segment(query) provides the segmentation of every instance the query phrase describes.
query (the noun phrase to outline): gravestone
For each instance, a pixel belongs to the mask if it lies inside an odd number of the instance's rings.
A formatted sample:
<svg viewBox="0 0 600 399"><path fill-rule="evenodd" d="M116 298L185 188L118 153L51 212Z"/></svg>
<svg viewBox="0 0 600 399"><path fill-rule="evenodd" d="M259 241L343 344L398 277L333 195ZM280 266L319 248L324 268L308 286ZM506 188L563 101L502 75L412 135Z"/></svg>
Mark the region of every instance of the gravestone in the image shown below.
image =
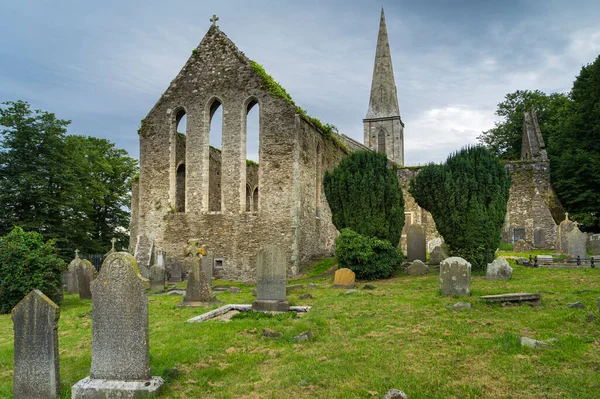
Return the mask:
<svg viewBox="0 0 600 399"><path fill-rule="evenodd" d="M432 239L427 242L427 250L431 255L431 253L434 249L435 248L442 245L444 242L444 241L441 237L437 237Z"/></svg>
<svg viewBox="0 0 600 399"><path fill-rule="evenodd" d="M450 257L441 262L440 267L440 291L442 295L451 296L470 296L471 264L463 258L457 257Z"/></svg>
<svg viewBox="0 0 600 399"><path fill-rule="evenodd" d="M513 270L508 263L506 259L502 258L496 258L492 263L487 264L486 276L486 280L511 280Z"/></svg>
<svg viewBox="0 0 600 399"><path fill-rule="evenodd" d="M141 275L134 257L126 252L116 252L109 255L104 261L99 276L90 284L93 296L92 319L92 358L90 375L72 386L72 399L107 398L134 398L156 395L164 381L161 377L152 377L150 368L148 324L148 301L145 291L150 282Z"/></svg>
<svg viewBox="0 0 600 399"><path fill-rule="evenodd" d="M519 252L519 253L532 251L531 250L531 246L524 240L522 239L515 243L513 248L514 252Z"/></svg>
<svg viewBox="0 0 600 399"><path fill-rule="evenodd" d="M160 292L164 291L166 271L161 265L155 264L149 269L150 275L150 290L156 292Z"/></svg>
<svg viewBox="0 0 600 399"><path fill-rule="evenodd" d="M93 280L96 276L97 272L93 265L87 260L83 259L77 273L78 279L78 283L79 295L80 299L92 299L92 293L90 289L90 285Z"/></svg>
<svg viewBox="0 0 600 399"><path fill-rule="evenodd" d="M181 266L179 263L175 263L171 265L169 282L174 283L180 283L182 280L182 275Z"/></svg>
<svg viewBox="0 0 600 399"><path fill-rule="evenodd" d="M545 234L545 230L541 228L535 228L533 234L533 247L536 248L545 248L546 246Z"/></svg>
<svg viewBox="0 0 600 399"><path fill-rule="evenodd" d="M213 264L214 260L212 254L207 253L206 255L202 257L201 262L201 267L204 274L205 275L209 285L212 286L213 270Z"/></svg>
<svg viewBox="0 0 600 399"><path fill-rule="evenodd" d="M576 226L575 222L568 220L568 212L565 215L565 220L560 223L557 230L557 235L556 248L557 252L568 253L568 249L567 234L571 232Z"/></svg>
<svg viewBox="0 0 600 399"><path fill-rule="evenodd" d="M68 271L69 275L68 280L67 290L69 294L79 294L78 281L78 272L81 267L81 262L83 261L79 257L79 252L77 249L75 252L75 258L69 263L68 267Z"/></svg>
<svg viewBox="0 0 600 399"><path fill-rule="evenodd" d="M567 234L567 244L569 257L573 259L581 258L579 259L587 259L587 234L582 232L576 227Z"/></svg>
<svg viewBox="0 0 600 399"><path fill-rule="evenodd" d="M355 273L351 270L347 268L341 268L336 271L334 277L334 287L337 288L344 288L342 289L354 288L355 284Z"/></svg>
<svg viewBox="0 0 600 399"><path fill-rule="evenodd" d="M513 243L516 243L521 240L526 240L526 229L521 227L517 228L513 228Z"/></svg>
<svg viewBox="0 0 600 399"><path fill-rule="evenodd" d="M419 224L413 224L407 228L407 261L410 262L417 260L426 261L426 239L424 230Z"/></svg>
<svg viewBox="0 0 600 399"><path fill-rule="evenodd" d="M164 251L157 251L157 260L156 264L164 269L166 269L166 252Z"/></svg>
<svg viewBox="0 0 600 399"><path fill-rule="evenodd" d="M252 304L253 311L275 311L284 312L289 310L289 304L286 299L287 267L287 259L285 251L279 247L269 246L260 250L256 257L256 262L257 278L256 282L257 298Z"/></svg>
<svg viewBox="0 0 600 399"><path fill-rule="evenodd" d="M57 332L60 313L59 307L39 290L33 290L13 308L11 314L14 331L14 362L13 385L13 399L54 399L60 397L60 381L58 343L58 336Z"/></svg>
<svg viewBox="0 0 600 399"><path fill-rule="evenodd" d="M419 275L423 275L427 274L428 268L426 264L419 260L414 260L407 269L407 271L408 275L412 275L414 276Z"/></svg>
<svg viewBox="0 0 600 399"><path fill-rule="evenodd" d="M198 248L198 240L194 239L190 239L186 247L185 252L189 257L191 264L190 271L188 275L186 293L182 302L177 305L178 307L201 306L210 305L216 303L217 299L213 292L206 276L201 269L201 259L206 253L205 247Z"/></svg>
<svg viewBox="0 0 600 399"><path fill-rule="evenodd" d="M590 251L592 255L596 256L600 255L600 234L595 234L589 237L589 245Z"/></svg>
<svg viewBox="0 0 600 399"><path fill-rule="evenodd" d="M434 265L438 265L445 259L449 257L446 247L444 245L440 245L440 246L434 248L430 254L430 259L429 264Z"/></svg>

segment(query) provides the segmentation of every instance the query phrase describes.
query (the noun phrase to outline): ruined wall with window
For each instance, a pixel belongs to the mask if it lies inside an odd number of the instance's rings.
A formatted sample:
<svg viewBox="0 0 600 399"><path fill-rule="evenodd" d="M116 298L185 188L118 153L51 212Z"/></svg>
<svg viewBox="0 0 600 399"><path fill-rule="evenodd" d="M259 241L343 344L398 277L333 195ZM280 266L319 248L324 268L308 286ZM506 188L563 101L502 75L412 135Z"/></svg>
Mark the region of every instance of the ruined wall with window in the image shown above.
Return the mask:
<svg viewBox="0 0 600 399"><path fill-rule="evenodd" d="M346 152L345 148L337 144L307 118L298 114L294 105L270 92L250 61L218 28L213 26L165 92L143 121L140 131L140 177L132 208L132 231L130 246L142 267L151 265L155 251L166 251L167 267L176 262L186 266L183 249L188 238L197 238L207 246L214 258L223 259L222 277L240 280L255 278L255 255L263 245L277 245L283 247L288 255L288 270L290 275L298 273L301 267L312 259L333 252L336 231L331 222L330 212L321 190L322 178L319 174L334 166ZM259 113L258 162L248 161L246 125L249 112ZM218 125L221 130L221 143L213 143L213 132Z"/></svg>

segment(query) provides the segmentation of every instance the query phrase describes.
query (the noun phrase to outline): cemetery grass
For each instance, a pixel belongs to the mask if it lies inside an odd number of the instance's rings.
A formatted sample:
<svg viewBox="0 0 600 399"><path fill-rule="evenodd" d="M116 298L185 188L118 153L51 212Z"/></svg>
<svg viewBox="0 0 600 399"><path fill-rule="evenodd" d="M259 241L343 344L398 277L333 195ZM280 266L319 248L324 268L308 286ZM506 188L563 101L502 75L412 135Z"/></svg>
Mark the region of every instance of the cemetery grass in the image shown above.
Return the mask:
<svg viewBox="0 0 600 399"><path fill-rule="evenodd" d="M317 289L292 291L287 296L292 305L312 305L311 311L298 317L242 318L228 322L186 323L187 319L205 312L199 308L176 308L180 296L149 296L151 373L167 379L161 398L381 398L389 388L403 389L410 398L597 398L600 391L600 329L597 300L600 295L600 269L529 269L510 263L514 267L513 280L506 282L488 282L481 276L473 276L471 298L447 298L439 295L439 278L436 272L414 278L400 274L390 279L373 282L376 290L364 290L361 283L354 294L346 295L344 290L333 289L331 277L307 280L318 285ZM59 323L61 398L70 398L70 386L89 374L91 358L91 301L66 294ZM0 315L0 398L10 398L12 389L13 344L11 315ZM542 305L538 307L486 304L478 298L482 295L511 292L542 292ZM252 303L251 286L217 280L214 285L239 286L243 293L216 293L223 303ZM553 346L540 350L521 348L519 340L522 335L541 340L559 338ZM297 344L292 337L310 329L314 336L310 342ZM453 311L446 307L460 301L472 303L473 310ZM283 333L280 338L265 338L261 333L264 327ZM570 309L566 305L576 301L584 303L588 310ZM308 291L315 299L298 299ZM586 320L587 313L595 314L596 320Z"/></svg>

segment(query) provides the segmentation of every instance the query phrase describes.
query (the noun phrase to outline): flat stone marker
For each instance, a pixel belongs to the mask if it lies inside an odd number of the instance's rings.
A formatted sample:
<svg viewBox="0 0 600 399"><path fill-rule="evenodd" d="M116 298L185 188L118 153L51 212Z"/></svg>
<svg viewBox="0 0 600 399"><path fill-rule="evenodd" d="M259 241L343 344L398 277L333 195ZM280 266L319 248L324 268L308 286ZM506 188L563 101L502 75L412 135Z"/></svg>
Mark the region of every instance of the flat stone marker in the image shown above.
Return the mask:
<svg viewBox="0 0 600 399"><path fill-rule="evenodd" d="M568 252L570 258L575 259L579 258L582 259L587 259L587 234L582 232L576 227L572 231L567 234Z"/></svg>
<svg viewBox="0 0 600 399"><path fill-rule="evenodd" d="M416 260L411 263L411 264L407 269L408 276L409 275L415 276L419 275L423 275L427 274L428 270L428 266L420 260Z"/></svg>
<svg viewBox="0 0 600 399"><path fill-rule="evenodd" d="M486 276L486 280L511 280L513 270L508 263L506 259L502 258L496 258L492 263L487 264Z"/></svg>
<svg viewBox="0 0 600 399"><path fill-rule="evenodd" d="M191 265L191 269L188 275L186 293L182 302L177 305L178 307L201 306L211 305L217 302L217 299L213 292L206 276L201 269L201 259L206 253L204 247L198 249L198 240L194 239L190 239L186 248L186 253L190 255Z"/></svg>
<svg viewBox="0 0 600 399"><path fill-rule="evenodd" d="M54 399L60 397L60 381L58 343L58 336L57 332L60 313L59 307L39 290L33 290L13 308L11 314L14 331L14 357L13 398L18 399Z"/></svg>
<svg viewBox="0 0 600 399"><path fill-rule="evenodd" d="M171 265L169 282L175 283L179 283L182 282L182 273L181 266L179 263L175 263Z"/></svg>
<svg viewBox="0 0 600 399"><path fill-rule="evenodd" d="M407 261L411 262L415 260L420 260L424 262L426 261L426 238L424 229L420 225L416 224L413 224L408 227L407 232Z"/></svg>
<svg viewBox="0 0 600 399"><path fill-rule="evenodd" d="M550 255L539 255L535 258L537 258L537 263L540 264L552 264L553 262L553 257Z"/></svg>
<svg viewBox="0 0 600 399"><path fill-rule="evenodd" d="M91 282L93 281L97 274L97 272L93 265L88 260L82 259L81 263L77 273L78 281L79 295L80 299L92 299L92 293L90 287Z"/></svg>
<svg viewBox="0 0 600 399"><path fill-rule="evenodd" d="M470 296L471 264L464 259L459 257L450 257L441 262L440 267L440 291L442 295L451 296Z"/></svg>
<svg viewBox="0 0 600 399"><path fill-rule="evenodd" d="M485 301L494 303L503 302L511 302L515 303L526 302L536 305L541 304L541 295L538 293L512 293L508 294L492 295L481 296L480 298Z"/></svg>
<svg viewBox="0 0 600 399"><path fill-rule="evenodd" d="M72 387L72 399L119 398L133 398L156 395L164 380L159 377L152 377L150 368L148 326L148 300L145 292L150 282L141 275L134 257L126 252L117 252L109 255L104 261L99 276L90 284L93 296L92 321L92 356L90 376L83 379Z"/></svg>
<svg viewBox="0 0 600 399"><path fill-rule="evenodd" d="M166 270L161 266L156 264L151 267L149 271L150 275L149 277L150 283L150 290L154 292L160 292L164 291L165 283Z"/></svg>
<svg viewBox="0 0 600 399"><path fill-rule="evenodd" d="M257 298L252 304L253 311L264 311L269 312L273 311L280 312L285 312L289 310L289 304L286 299L287 267L287 258L284 250L274 246L269 246L260 250L256 257L257 280L256 282Z"/></svg>
<svg viewBox="0 0 600 399"><path fill-rule="evenodd" d="M336 271L334 277L334 287L343 289L354 288L355 284L355 273L351 270L347 268L341 268Z"/></svg>

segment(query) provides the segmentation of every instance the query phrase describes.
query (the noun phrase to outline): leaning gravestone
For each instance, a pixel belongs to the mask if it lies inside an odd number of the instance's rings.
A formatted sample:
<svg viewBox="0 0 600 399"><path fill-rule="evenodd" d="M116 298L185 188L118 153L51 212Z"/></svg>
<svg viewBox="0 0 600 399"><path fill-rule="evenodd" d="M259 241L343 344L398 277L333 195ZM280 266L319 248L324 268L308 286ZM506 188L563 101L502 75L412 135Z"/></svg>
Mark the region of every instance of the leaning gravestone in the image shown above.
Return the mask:
<svg viewBox="0 0 600 399"><path fill-rule="evenodd" d="M14 358L13 395L14 399L54 399L60 396L60 385L58 339L57 333L60 310L58 306L39 290L33 290L13 308L11 314L14 325Z"/></svg>
<svg viewBox="0 0 600 399"><path fill-rule="evenodd" d="M96 276L97 272L93 265L89 261L85 259L81 261L81 265L78 270L78 281L79 295L80 299L92 299L92 295L90 285L93 280Z"/></svg>
<svg viewBox="0 0 600 399"><path fill-rule="evenodd" d="M533 247L536 248L545 248L546 246L545 234L545 230L541 228L537 227L539 228L534 229L533 236Z"/></svg>
<svg viewBox="0 0 600 399"><path fill-rule="evenodd" d="M576 226L572 231L567 234L567 243L569 258L576 259L579 257L581 259L587 259L587 234L582 232Z"/></svg>
<svg viewBox="0 0 600 399"><path fill-rule="evenodd" d="M174 283L180 283L182 280L182 273L181 266L179 263L175 263L171 265L169 282Z"/></svg>
<svg viewBox="0 0 600 399"><path fill-rule="evenodd" d="M344 288L342 289L354 288L355 284L355 273L351 270L347 268L341 268L336 271L334 277L334 287L337 288Z"/></svg>
<svg viewBox="0 0 600 399"><path fill-rule="evenodd" d="M486 276L486 280L511 280L513 270L510 266L505 258L497 258L492 262L487 265Z"/></svg>
<svg viewBox="0 0 600 399"><path fill-rule="evenodd" d="M419 260L414 260L407 269L407 274L415 276L419 275L423 275L427 274L428 268L426 264Z"/></svg>
<svg viewBox="0 0 600 399"><path fill-rule="evenodd" d="M150 291L161 292L164 290L165 282L166 271L161 265L155 264L150 268L149 272L150 274L149 278L150 282Z"/></svg>
<svg viewBox="0 0 600 399"><path fill-rule="evenodd" d="M411 262L415 260L420 260L424 262L426 259L426 242L425 231L419 224L413 224L408 227L407 232L407 261Z"/></svg>
<svg viewBox="0 0 600 399"><path fill-rule="evenodd" d="M150 282L141 275L134 257L126 252L117 252L109 255L104 261L99 275L92 283L93 304L92 313L92 356L90 376L81 380L72 387L72 399L107 398L133 398L156 395L164 381L161 377L152 377L150 369L148 325L148 301L145 291Z"/></svg>
<svg viewBox="0 0 600 399"><path fill-rule="evenodd" d="M79 292L78 284L79 272L80 267L81 269L81 264L82 260L79 256L79 252L77 249L75 252L75 257L68 266L68 271L69 275L68 279L67 290L69 294L78 294Z"/></svg>
<svg viewBox="0 0 600 399"><path fill-rule="evenodd" d="M289 310L289 304L286 299L287 267L286 254L284 250L273 246L263 248L259 251L256 257L256 261L257 279L256 284L257 298L252 304L253 311L275 311L284 312Z"/></svg>
<svg viewBox="0 0 600 399"><path fill-rule="evenodd" d="M451 296L470 296L471 264L463 258L457 257L450 257L441 262L440 267L440 291L442 295Z"/></svg>

